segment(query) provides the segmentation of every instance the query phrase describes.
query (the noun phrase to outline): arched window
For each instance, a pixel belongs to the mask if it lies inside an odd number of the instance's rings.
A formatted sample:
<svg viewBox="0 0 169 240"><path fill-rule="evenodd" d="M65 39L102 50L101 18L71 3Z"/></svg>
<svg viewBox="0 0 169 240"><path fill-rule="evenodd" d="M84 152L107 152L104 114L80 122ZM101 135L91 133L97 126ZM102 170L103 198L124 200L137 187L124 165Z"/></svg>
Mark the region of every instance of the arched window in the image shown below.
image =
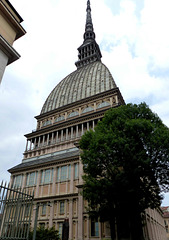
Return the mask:
<svg viewBox="0 0 169 240"><path fill-rule="evenodd" d="M49 120L48 120L42 124L42 128L44 126L50 125L52 122Z"/></svg>
<svg viewBox="0 0 169 240"><path fill-rule="evenodd" d="M82 113L86 113L94 110L92 107L89 107L85 108L82 112Z"/></svg>
<svg viewBox="0 0 169 240"><path fill-rule="evenodd" d="M78 116L80 114L78 112L74 111L75 112L71 112L68 116L68 118Z"/></svg>
<svg viewBox="0 0 169 240"><path fill-rule="evenodd" d="M105 101L105 102L100 103L97 107L97 109L104 108L102 107L110 106L110 103L109 103Z"/></svg>
<svg viewBox="0 0 169 240"><path fill-rule="evenodd" d="M64 116L60 116L54 120L56 121L54 122L58 122L64 120L66 118Z"/></svg>

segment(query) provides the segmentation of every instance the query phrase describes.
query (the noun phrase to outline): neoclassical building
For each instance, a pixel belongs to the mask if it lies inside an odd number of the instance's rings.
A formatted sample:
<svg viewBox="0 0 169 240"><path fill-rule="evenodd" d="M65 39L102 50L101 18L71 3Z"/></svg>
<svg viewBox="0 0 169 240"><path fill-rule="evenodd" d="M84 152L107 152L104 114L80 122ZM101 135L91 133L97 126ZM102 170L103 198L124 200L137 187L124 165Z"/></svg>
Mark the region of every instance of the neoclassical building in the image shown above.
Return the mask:
<svg viewBox="0 0 169 240"><path fill-rule="evenodd" d="M82 184L83 167L80 160L79 151L77 144L84 132L95 127L99 121L103 118L105 111L111 108L115 108L125 103L119 89L116 84L109 70L101 61L101 51L95 39L95 35L92 22L90 2L89 0L87 2L87 13L83 45L78 48L78 60L75 64L77 69L64 78L50 93L43 106L40 115L36 116L37 122L37 127L35 131L25 135L27 142L22 163L10 169L11 177L11 182L16 186L32 190L34 190L35 195L34 204L39 204L38 221L38 225L43 225L46 227L50 227L54 226L58 229L60 234L62 233L62 225L66 217L69 219L69 239L105 239L110 237L110 231L108 223L100 223L89 218L85 207L87 203L83 198L81 194ZM32 210L32 216L31 227L34 228L35 214L36 210Z"/></svg>

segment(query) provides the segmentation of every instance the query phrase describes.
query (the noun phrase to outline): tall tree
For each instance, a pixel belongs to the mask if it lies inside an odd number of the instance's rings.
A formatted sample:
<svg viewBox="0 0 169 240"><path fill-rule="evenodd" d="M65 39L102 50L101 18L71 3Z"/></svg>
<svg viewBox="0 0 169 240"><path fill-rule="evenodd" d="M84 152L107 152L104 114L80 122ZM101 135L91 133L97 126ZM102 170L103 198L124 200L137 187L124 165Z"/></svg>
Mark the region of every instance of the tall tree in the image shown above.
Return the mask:
<svg viewBox="0 0 169 240"><path fill-rule="evenodd" d="M110 221L112 239L115 239L117 233L119 239L123 238L138 239L142 239L141 213L147 208L155 208L159 207L162 199L162 191L167 191L169 188L169 129L165 126L157 115L144 103L138 105L129 104L108 110L102 120L98 124L94 131L90 130L84 134L80 141L81 157L84 168L84 178L83 192L84 198L88 200L90 209L90 213L100 217L100 221ZM116 227L117 222L117 231Z"/></svg>

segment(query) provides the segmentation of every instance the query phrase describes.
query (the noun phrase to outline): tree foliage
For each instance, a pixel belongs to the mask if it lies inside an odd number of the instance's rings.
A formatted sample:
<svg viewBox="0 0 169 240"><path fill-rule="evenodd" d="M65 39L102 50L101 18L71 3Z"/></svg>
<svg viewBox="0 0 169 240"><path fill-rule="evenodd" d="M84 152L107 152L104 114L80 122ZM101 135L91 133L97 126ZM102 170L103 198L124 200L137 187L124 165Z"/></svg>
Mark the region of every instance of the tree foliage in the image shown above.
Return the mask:
<svg viewBox="0 0 169 240"><path fill-rule="evenodd" d="M118 218L120 212L128 210L127 214L132 215L132 209L139 214L149 207L154 208L159 206L162 198L161 191L167 191L169 188L169 129L164 125L159 117L149 109L145 102L138 105L129 104L108 110L102 120L98 124L94 131L90 130L84 134L80 141L80 147L82 150L81 156L84 169L84 177L83 195L88 200L90 208L95 210L94 212L98 214L102 220L115 221L114 217Z"/></svg>
<svg viewBox="0 0 169 240"><path fill-rule="evenodd" d="M49 228L44 228L43 226L39 226L37 229L36 234L36 240L58 240L60 239L57 229L56 231L54 227L47 229ZM32 240L33 238L33 231L31 231L29 235L29 240Z"/></svg>

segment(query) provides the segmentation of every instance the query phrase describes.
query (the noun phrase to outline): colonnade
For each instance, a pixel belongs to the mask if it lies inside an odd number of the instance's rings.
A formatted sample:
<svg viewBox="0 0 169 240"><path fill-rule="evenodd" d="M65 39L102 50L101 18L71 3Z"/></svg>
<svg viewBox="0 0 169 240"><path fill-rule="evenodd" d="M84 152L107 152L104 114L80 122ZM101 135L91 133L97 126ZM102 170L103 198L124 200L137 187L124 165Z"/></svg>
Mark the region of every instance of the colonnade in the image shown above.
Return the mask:
<svg viewBox="0 0 169 240"><path fill-rule="evenodd" d="M47 133L36 137L34 137L31 139L27 139L27 142L25 152L35 149L48 146L51 145L58 144L62 142L73 140L82 136L86 130L93 129L93 131L97 123L100 119L96 119L96 120L89 121L85 123L78 124L74 126L68 127L55 131L51 133Z"/></svg>

